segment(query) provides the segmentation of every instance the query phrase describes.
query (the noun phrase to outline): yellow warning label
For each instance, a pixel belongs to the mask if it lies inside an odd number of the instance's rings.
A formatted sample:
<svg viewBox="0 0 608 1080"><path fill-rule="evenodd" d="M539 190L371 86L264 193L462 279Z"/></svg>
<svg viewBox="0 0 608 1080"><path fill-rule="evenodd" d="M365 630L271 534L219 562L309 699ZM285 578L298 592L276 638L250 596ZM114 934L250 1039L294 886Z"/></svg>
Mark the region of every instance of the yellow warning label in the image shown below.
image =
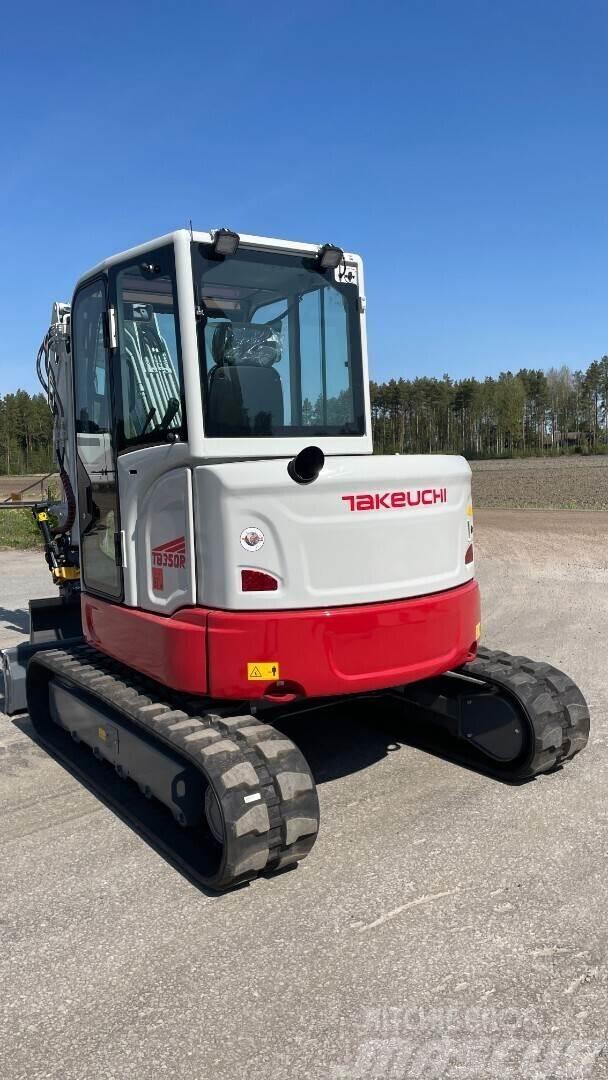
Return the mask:
<svg viewBox="0 0 608 1080"><path fill-rule="evenodd" d="M279 679L279 666L278 662L257 662L247 664L247 677L248 681L273 681Z"/></svg>
<svg viewBox="0 0 608 1080"><path fill-rule="evenodd" d="M102 727L98 727L98 735L100 739L105 740L107 739L107 734L106 730Z"/></svg>
<svg viewBox="0 0 608 1080"><path fill-rule="evenodd" d="M481 624L479 623L477 624L476 625L476 640L479 641L481 636Z"/></svg>

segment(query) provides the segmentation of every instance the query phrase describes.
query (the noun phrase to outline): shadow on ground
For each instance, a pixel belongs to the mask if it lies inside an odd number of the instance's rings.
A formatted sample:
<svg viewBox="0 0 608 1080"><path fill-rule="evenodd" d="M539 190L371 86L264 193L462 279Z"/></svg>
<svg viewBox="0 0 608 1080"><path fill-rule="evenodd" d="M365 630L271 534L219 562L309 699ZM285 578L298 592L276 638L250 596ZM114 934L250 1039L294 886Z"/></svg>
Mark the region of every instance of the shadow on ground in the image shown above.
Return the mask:
<svg viewBox="0 0 608 1080"><path fill-rule="evenodd" d="M416 723L415 717L404 712L404 706L393 696L386 694L364 699L342 700L327 706L303 709L297 714L273 716L273 724L296 742L308 761L317 785L362 771L405 746L418 748L467 768L482 771L475 761L464 760L454 753L453 742L428 723ZM184 829L177 825L166 808L154 799L146 800L133 782L119 779L112 766L95 758L83 744L76 744L64 730L50 723L43 734L39 733L26 714L12 719L15 726L44 750L205 895L215 898L219 895L200 882L196 870L205 872L201 864L201 838L196 829Z"/></svg>
<svg viewBox="0 0 608 1080"><path fill-rule="evenodd" d="M4 629L22 633L29 634L30 624L30 620L29 611L23 608L15 609L4 608L0 606L0 629Z"/></svg>

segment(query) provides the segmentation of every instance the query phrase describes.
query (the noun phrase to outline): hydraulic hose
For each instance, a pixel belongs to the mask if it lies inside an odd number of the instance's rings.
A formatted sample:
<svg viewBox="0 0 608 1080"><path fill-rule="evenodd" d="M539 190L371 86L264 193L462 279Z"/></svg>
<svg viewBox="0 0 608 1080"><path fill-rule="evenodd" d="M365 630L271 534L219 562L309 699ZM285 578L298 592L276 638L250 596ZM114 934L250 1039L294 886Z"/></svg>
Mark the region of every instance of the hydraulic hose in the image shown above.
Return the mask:
<svg viewBox="0 0 608 1080"><path fill-rule="evenodd" d="M55 536L61 535L71 531L75 520L76 512L76 502L74 493L69 475L64 467L64 454L57 449L57 455L60 479L64 489L68 510L67 518L63 525L54 529L52 534Z"/></svg>

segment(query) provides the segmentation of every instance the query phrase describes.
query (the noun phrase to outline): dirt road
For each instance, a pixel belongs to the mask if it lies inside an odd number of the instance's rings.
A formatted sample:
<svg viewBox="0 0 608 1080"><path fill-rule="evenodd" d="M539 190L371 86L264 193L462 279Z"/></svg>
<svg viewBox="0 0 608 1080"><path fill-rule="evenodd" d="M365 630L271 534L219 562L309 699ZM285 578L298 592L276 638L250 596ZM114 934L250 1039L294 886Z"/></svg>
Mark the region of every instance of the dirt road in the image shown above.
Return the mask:
<svg viewBox="0 0 608 1080"><path fill-rule="evenodd" d="M478 555L481 560L490 559L505 563L517 562L523 573L536 578L539 572L570 578L571 574L584 575L587 580L594 575L600 578L608 568L608 513L548 510L480 509L474 514L479 527L477 535Z"/></svg>
<svg viewBox="0 0 608 1080"><path fill-rule="evenodd" d="M321 836L309 859L297 870L220 898L202 894L32 742L28 722L0 718L0 1052L4 1080L138 1080L258 1077L262 1080L457 1077L466 1080L525 1076L527 1080L608 1075L608 1058L599 1054L607 1038L608 992L606 877L608 850L608 693L605 674L608 645L608 514L578 515L481 511L475 515L478 569L484 596L484 643L558 663L583 687L592 707L592 740L587 751L561 772L520 787L506 786L409 746L406 725L395 731L377 705L364 722L347 708L302 723L301 744L318 777L322 816ZM40 556L1 554L3 605L0 632L5 641L20 635L27 594L49 590Z"/></svg>

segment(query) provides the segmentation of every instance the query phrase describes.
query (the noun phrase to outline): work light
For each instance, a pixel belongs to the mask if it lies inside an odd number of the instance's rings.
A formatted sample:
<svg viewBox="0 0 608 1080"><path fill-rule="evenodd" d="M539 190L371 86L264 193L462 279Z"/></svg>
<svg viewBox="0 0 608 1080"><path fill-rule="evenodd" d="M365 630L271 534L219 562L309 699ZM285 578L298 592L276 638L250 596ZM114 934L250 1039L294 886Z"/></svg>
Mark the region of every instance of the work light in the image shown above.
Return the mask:
<svg viewBox="0 0 608 1080"><path fill-rule="evenodd" d="M336 269L341 263L344 254L343 250L336 246L331 244L324 244L319 250L319 265L322 270L327 270Z"/></svg>
<svg viewBox="0 0 608 1080"><path fill-rule="evenodd" d="M213 239L212 244L214 254L221 256L231 256L235 254L239 246L240 238L238 234L226 228L222 228L212 231L212 235Z"/></svg>

